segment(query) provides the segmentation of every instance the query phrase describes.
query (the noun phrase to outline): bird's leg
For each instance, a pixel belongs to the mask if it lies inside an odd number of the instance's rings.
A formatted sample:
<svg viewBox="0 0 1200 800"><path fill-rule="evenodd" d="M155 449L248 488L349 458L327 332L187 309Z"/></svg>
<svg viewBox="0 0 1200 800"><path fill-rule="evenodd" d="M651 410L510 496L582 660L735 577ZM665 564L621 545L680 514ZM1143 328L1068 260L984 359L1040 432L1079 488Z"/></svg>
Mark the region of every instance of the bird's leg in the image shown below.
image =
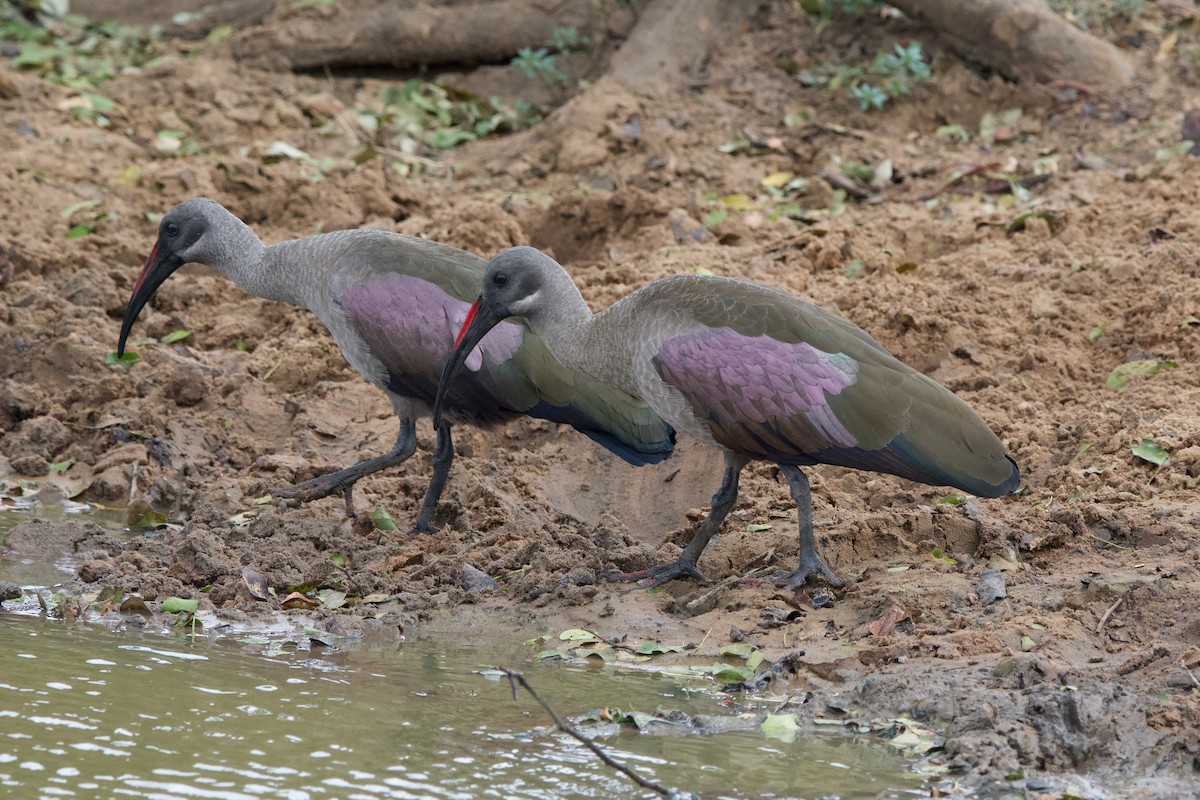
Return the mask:
<svg viewBox="0 0 1200 800"><path fill-rule="evenodd" d="M300 504L321 498L340 491L343 495L348 516L353 517L352 490L354 484L363 477L399 464L411 457L416 449L415 423L409 419L401 419L399 432L392 450L385 454L368 459L351 466L290 487L269 490L273 497Z"/></svg>
<svg viewBox="0 0 1200 800"><path fill-rule="evenodd" d="M648 569L630 573L610 572L603 575L610 580L651 580L650 587L658 586L672 579L690 577L705 583L711 582L698 570L698 560L708 542L720 527L736 503L741 471L749 461L746 457L727 451L725 455L726 466L721 485L712 498L710 513L697 529L676 562L657 565Z"/></svg>
<svg viewBox="0 0 1200 800"><path fill-rule="evenodd" d="M813 529L811 492L808 480L801 470L796 466L780 465L781 470L788 481L797 510L799 530L799 564L796 570L781 576L778 582L789 590L796 590L811 578L819 574L832 586L841 586L845 584L845 580L835 574L818 554Z"/></svg>
<svg viewBox="0 0 1200 800"><path fill-rule="evenodd" d="M444 488L454 457L454 449L450 427L444 424L437 429L437 443L432 458L433 473L420 512L410 531L411 534L436 532L437 528L433 523L432 519Z"/></svg>

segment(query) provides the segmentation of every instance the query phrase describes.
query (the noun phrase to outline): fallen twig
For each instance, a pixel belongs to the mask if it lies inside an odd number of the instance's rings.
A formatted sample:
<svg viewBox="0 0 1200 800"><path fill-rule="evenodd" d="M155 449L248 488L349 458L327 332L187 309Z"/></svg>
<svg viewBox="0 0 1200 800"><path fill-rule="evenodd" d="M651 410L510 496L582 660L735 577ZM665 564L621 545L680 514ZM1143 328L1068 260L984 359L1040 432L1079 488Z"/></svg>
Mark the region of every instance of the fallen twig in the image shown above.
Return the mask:
<svg viewBox="0 0 1200 800"><path fill-rule="evenodd" d="M1110 618L1113 613L1122 602L1124 598L1120 596L1114 603L1107 608L1097 625L1095 631L1098 636L1101 632L1101 631Z"/></svg>
<svg viewBox="0 0 1200 800"><path fill-rule="evenodd" d="M521 673L501 667L500 669L509 679L513 694L514 702L517 698L517 684L519 683L550 716L558 728L581 743L599 757L603 763L627 776L641 787L652 790L664 797L673 798L686 796L642 776L611 758L603 749L560 718L550 705L541 698Z"/></svg>
<svg viewBox="0 0 1200 800"><path fill-rule="evenodd" d="M692 611L702 606L714 597L718 593L726 589L741 580L741 576L733 576L722 581L698 597L686 603L685 607L688 611Z"/></svg>

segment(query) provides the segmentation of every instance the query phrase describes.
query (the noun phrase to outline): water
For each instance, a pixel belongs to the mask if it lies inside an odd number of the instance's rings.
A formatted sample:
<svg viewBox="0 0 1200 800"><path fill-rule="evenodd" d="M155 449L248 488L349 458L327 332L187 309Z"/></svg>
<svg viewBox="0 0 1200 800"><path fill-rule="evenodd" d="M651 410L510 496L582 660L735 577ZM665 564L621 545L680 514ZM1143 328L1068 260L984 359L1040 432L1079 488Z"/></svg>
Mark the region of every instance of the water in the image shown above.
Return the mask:
<svg viewBox="0 0 1200 800"><path fill-rule="evenodd" d="M353 645L340 650L295 651L280 657L260 643L142 631L112 632L0 612L0 798L204 798L213 800L411 798L655 798L603 765L580 745L563 734L536 730L550 721L528 695L513 702L508 684L477 673L484 664L519 668L560 714L574 715L605 706L651 711L659 707L729 715L716 693L689 691L684 682L651 673L533 660L533 650L516 642L454 642L431 638L383 646ZM918 796L921 782L889 748L845 735L804 734L791 743L769 739L756 731L708 736L660 736L625 733L599 740L613 755L654 780L711 797L902 798Z"/></svg>
<svg viewBox="0 0 1200 800"><path fill-rule="evenodd" d="M133 629L113 632L0 610L0 798L210 798L215 800L409 798L656 798L604 765L579 743L550 729L550 720L528 695L514 702L507 682L479 674L486 665L520 669L561 715L577 715L605 706L650 712L660 708L728 716L736 712L708 683L589 664L535 661L533 649L512 640L460 642L430 637L391 645L356 643L337 649L296 650L250 640ZM770 739L756 731L704 736L649 735L624 732L597 740L615 757L653 780L710 797L899 798L918 796L923 783L893 751L866 738L837 734L804 734L791 743ZM123 530L124 513L73 505L0 509L0 539L31 512L53 521L87 516L117 534ZM0 558L0 579L40 586L62 582L75 565Z"/></svg>
<svg viewBox="0 0 1200 800"><path fill-rule="evenodd" d="M66 556L54 562L15 558L5 555L3 544L5 536L20 523L35 517L51 522L74 521L95 522L110 532L120 536L135 535L125 527L126 512L122 509L108 509L68 500L43 504L35 497L15 497L3 493L4 486L0 483L0 578L24 586L44 586L56 584L73 575L78 563Z"/></svg>

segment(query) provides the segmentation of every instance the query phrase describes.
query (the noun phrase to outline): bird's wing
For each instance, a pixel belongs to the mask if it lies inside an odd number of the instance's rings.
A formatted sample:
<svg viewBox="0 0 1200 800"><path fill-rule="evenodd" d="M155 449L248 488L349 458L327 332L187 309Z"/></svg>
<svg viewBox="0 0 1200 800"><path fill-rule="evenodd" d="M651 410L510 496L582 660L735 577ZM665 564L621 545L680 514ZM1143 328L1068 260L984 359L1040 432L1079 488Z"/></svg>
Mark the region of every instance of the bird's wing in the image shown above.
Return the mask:
<svg viewBox="0 0 1200 800"><path fill-rule="evenodd" d="M683 395L720 444L771 461L796 464L827 463L895 474L932 485L950 485L987 497L1014 491L1019 476L996 436L978 416L953 393L894 358L871 337L845 319L782 293L741 287L724 285L721 291L694 292L695 302L679 301L694 322L690 330L663 340L652 361L660 376Z"/></svg>
<svg viewBox="0 0 1200 800"><path fill-rule="evenodd" d="M673 432L643 400L558 364L545 345L521 323L503 321L485 336L449 392L449 406L487 423L511 411L570 425L634 465L660 462L673 451ZM349 269L335 273L332 290L351 329L388 373L385 384L396 393L432 401L444 365L481 282L483 260L468 256L469 262L445 257L440 245L405 258L374 259L389 266L364 274L361 269Z"/></svg>

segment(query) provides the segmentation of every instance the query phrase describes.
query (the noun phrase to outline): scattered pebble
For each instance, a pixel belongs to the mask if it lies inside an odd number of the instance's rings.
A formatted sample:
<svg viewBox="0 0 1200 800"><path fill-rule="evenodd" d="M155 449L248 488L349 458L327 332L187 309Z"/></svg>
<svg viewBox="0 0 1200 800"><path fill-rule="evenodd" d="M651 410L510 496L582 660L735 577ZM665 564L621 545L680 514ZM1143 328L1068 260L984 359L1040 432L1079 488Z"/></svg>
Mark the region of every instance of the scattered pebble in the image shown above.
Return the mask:
<svg viewBox="0 0 1200 800"><path fill-rule="evenodd" d="M6 601L20 598L22 593L20 587L16 584L5 581L0 581L0 603Z"/></svg>
<svg viewBox="0 0 1200 800"><path fill-rule="evenodd" d="M1003 574L997 570L986 568L981 573L976 589L981 605L985 607L999 599L1007 597L1006 584Z"/></svg>
<svg viewBox="0 0 1200 800"><path fill-rule="evenodd" d="M460 576L460 583L463 589L467 591L489 591L497 588L497 582L484 572L468 564L464 564Z"/></svg>

